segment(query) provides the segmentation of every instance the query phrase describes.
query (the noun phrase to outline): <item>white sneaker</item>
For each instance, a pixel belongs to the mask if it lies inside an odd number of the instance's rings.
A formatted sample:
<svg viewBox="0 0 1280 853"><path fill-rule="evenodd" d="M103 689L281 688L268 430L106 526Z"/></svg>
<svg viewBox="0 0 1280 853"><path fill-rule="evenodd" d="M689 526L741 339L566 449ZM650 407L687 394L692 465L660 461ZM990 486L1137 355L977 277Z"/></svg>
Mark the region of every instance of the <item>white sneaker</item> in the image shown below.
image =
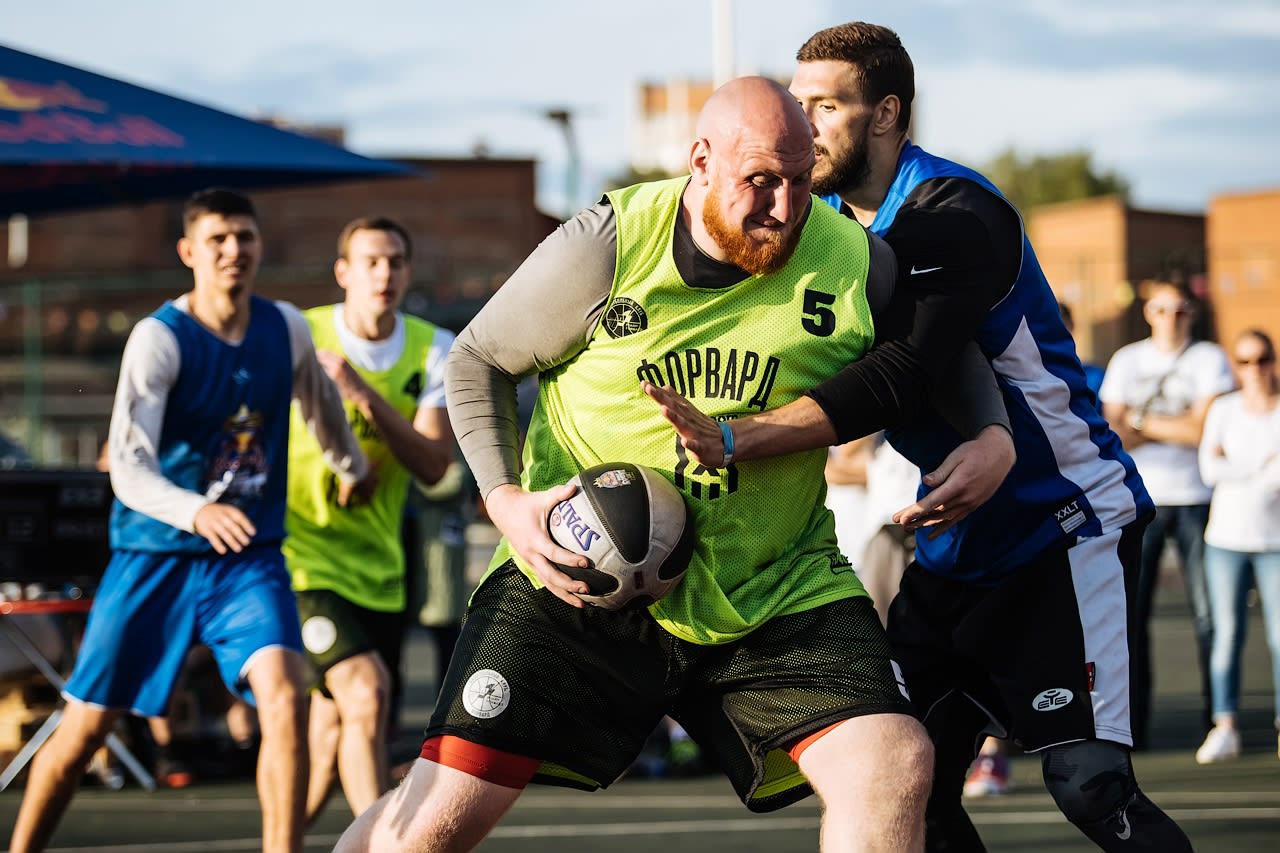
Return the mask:
<svg viewBox="0 0 1280 853"><path fill-rule="evenodd" d="M1238 758L1241 751L1241 737L1238 730L1232 728L1216 727L1209 732L1200 748L1196 751L1195 758L1198 764L1202 765L1226 761Z"/></svg>

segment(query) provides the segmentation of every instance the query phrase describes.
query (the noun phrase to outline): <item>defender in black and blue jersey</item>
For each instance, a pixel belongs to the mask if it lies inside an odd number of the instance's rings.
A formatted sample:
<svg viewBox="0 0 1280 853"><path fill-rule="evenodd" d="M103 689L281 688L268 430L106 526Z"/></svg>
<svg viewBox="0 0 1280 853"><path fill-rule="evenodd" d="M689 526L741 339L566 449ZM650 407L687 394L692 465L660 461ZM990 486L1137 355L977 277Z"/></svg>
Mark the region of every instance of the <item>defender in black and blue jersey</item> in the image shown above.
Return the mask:
<svg viewBox="0 0 1280 853"><path fill-rule="evenodd" d="M1132 771L1130 640L1141 537L1154 508L1133 463L1103 418L1016 210L984 176L911 145L907 135L915 83L911 60L894 32L871 24L850 23L819 32L801 48L791 90L813 123L818 158L814 189L886 241L898 258L898 282L890 309L876 331L877 344L863 359L782 409L732 422L736 459L788 453L822 444L842 443L887 427L894 446L928 473L918 502L895 519L919 529L916 556L890 609L888 628L896 659L936 746L936 768L927 817L929 850L984 849L960 801L965 772L985 734L1000 736L1041 755L1045 782L1063 814L1103 850L1191 850L1183 831L1139 790ZM997 444L969 443L928 411L921 392L972 338L991 362L1009 413L1016 460L1008 475L985 462ZM724 449L719 427L697 419L679 397L660 389L650 394L665 407L685 446L702 464L717 465Z"/></svg>

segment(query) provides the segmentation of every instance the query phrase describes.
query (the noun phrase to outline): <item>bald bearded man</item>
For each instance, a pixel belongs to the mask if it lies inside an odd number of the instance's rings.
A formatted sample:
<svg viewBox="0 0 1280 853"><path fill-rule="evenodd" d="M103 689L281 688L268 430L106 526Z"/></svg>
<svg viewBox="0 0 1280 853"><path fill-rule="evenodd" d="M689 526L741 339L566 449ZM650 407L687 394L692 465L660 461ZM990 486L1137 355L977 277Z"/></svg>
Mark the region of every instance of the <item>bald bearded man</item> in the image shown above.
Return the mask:
<svg viewBox="0 0 1280 853"><path fill-rule="evenodd" d="M483 839L531 781L595 790L624 773L663 714L679 719L754 812L777 809L815 791L824 802L823 850L921 850L932 757L929 742L897 680L877 614L835 540L833 518L823 502L825 449L760 464L690 465L672 430L641 389L641 381L679 386L711 416L723 420L784 404L863 354L873 340L873 311L894 281L896 266L886 245L809 194L815 156L809 123L793 96L765 78L740 78L716 90L700 116L689 159L690 176L615 190L546 239L456 340L446 371L446 388L456 435L504 539L475 594L420 756L402 784L357 820L340 839L337 850L470 850ZM619 459L629 460L670 477L686 498L698 540L688 573L672 594L646 609L608 612L582 606L586 586L555 568L587 564L547 536L547 514L573 491L562 484L583 467ZM537 371L541 387L521 465L516 428L516 383ZM986 404L999 398L988 369ZM987 424L977 411L971 432Z"/></svg>

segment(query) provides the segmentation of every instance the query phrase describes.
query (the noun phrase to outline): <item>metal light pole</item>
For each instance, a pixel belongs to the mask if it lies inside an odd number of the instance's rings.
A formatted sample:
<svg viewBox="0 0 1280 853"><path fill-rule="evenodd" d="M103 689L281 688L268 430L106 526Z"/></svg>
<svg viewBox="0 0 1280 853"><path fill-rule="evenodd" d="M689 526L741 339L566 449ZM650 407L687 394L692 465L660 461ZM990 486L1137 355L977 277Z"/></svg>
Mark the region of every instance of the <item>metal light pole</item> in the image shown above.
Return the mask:
<svg viewBox="0 0 1280 853"><path fill-rule="evenodd" d="M578 199L578 186L580 163L578 148L572 122L572 111L566 108L546 110L545 117L560 126L563 133L568 153L565 181L565 204L567 208L565 219L571 218L577 211Z"/></svg>
<svg viewBox="0 0 1280 853"><path fill-rule="evenodd" d="M732 0L712 0L712 42L713 86L717 88L727 82L735 76L735 64L733 52L733 41Z"/></svg>

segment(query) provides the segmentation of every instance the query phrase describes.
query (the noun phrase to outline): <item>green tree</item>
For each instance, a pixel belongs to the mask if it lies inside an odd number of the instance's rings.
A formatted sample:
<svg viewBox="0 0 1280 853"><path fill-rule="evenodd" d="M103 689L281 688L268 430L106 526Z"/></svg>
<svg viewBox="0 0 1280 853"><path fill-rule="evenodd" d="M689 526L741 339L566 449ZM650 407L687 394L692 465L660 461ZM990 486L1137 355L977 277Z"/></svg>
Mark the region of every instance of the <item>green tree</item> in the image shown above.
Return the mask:
<svg viewBox="0 0 1280 853"><path fill-rule="evenodd" d="M660 169L639 171L629 166L624 172L607 178L605 184L604 191L630 186L637 183L660 180L677 176Z"/></svg>
<svg viewBox="0 0 1280 853"><path fill-rule="evenodd" d="M1100 173L1094 170L1089 151L1075 151L1054 155L1041 155L1022 158L1014 148L1009 148L980 169L1019 209L1026 210L1039 205L1105 195L1116 195L1127 201L1130 189L1128 181L1113 172Z"/></svg>

